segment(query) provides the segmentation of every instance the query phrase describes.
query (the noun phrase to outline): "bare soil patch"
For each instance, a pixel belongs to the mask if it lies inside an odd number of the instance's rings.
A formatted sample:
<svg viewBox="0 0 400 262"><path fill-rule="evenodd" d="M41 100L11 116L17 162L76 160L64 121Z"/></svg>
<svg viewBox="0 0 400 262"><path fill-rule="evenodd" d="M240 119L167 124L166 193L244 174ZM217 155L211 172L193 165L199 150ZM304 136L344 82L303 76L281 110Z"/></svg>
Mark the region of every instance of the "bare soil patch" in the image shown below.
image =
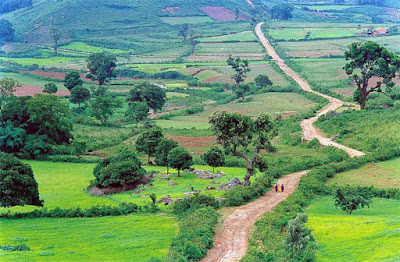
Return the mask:
<svg viewBox="0 0 400 262"><path fill-rule="evenodd" d="M169 6L171 7L166 7L163 9L161 9L162 12L168 14L175 14L181 12L181 8L178 6Z"/></svg>
<svg viewBox="0 0 400 262"><path fill-rule="evenodd" d="M44 89L41 87L25 85L20 86L22 87L17 88L17 89L14 93L15 96L33 96L37 94L43 94L42 90ZM55 94L58 96L66 96L70 95L70 92L68 91L60 90Z"/></svg>
<svg viewBox="0 0 400 262"><path fill-rule="evenodd" d="M211 18L217 21L236 21L236 17L235 13L231 10L227 8L219 6L206 6L198 8L205 13ZM247 16L241 14L238 19L243 21L251 19Z"/></svg>
<svg viewBox="0 0 400 262"><path fill-rule="evenodd" d="M197 148L214 145L216 142L216 141L215 137L197 137L179 136L165 136L169 139L172 139L178 142L180 146L191 148Z"/></svg>
<svg viewBox="0 0 400 262"><path fill-rule="evenodd" d="M19 73L29 73L37 75L37 76L49 78L60 80L64 80L65 76L66 73L64 72L45 71L22 71ZM91 79L87 78L85 74L81 74L81 79L88 82L92 81Z"/></svg>
<svg viewBox="0 0 400 262"><path fill-rule="evenodd" d="M113 194L132 190L136 188L140 185L146 184L152 181L150 176L144 176L142 179L134 183L126 184L122 186L112 186L103 188L96 186L90 187L89 190L90 194L93 195L99 196Z"/></svg>

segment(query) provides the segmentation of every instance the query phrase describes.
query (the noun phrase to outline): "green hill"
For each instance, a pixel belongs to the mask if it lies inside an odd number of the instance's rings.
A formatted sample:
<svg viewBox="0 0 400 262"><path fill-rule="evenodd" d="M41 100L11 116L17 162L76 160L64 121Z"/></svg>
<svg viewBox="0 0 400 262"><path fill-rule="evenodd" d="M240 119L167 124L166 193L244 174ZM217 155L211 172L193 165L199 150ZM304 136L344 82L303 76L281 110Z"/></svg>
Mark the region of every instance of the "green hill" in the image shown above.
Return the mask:
<svg viewBox="0 0 400 262"><path fill-rule="evenodd" d="M16 41L34 44L52 44L51 29L53 27L61 32L61 42L69 42L76 40L115 48L130 49L134 47L135 43L142 42L153 43L169 41L176 41L178 32L182 24L187 23L196 24L196 33L206 36L213 33L210 24L214 23L221 24L222 29L230 23L239 23L244 20L250 20L253 8L244 0L168 0L164 1L154 0L145 1L135 0L36 0L31 7L24 8L8 13L0 14L0 18L8 19L13 25L16 31ZM239 12L238 19L235 15L235 11ZM222 19L224 22L219 23Z"/></svg>

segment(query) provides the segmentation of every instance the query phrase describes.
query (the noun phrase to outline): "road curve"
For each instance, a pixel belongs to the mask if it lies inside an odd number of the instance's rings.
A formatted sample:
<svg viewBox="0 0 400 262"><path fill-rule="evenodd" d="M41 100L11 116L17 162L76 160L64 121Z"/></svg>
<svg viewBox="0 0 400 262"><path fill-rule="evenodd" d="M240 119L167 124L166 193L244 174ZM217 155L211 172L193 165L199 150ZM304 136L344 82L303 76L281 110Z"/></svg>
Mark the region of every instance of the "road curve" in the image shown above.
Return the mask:
<svg viewBox="0 0 400 262"><path fill-rule="evenodd" d="M221 231L217 232L214 238L214 247L208 251L207 256L200 261L203 262L234 262L238 261L246 254L249 236L252 228L257 219L261 217L265 213L271 210L282 201L284 200L294 192L301 177L309 171L298 172L279 179L278 184L285 184L285 191L276 193L272 190L261 197L243 206L239 207L231 214L225 220Z"/></svg>
<svg viewBox="0 0 400 262"><path fill-rule="evenodd" d="M321 93L316 91L312 90L308 82L303 79L297 74L289 67L287 66L282 58L280 58L265 36L261 28L264 23L260 23L256 25L255 31L262 44L263 44L267 52L283 71L290 77L298 83L303 90L320 96L326 98L330 103L325 107L315 116L309 119L306 119L301 122L301 126L303 130L303 138L307 140L318 139L321 144L327 146L333 146L341 149L347 152L350 157L359 157L366 155L362 152L345 146L333 141L329 138L325 137L323 133L319 129L314 126L314 124L318 119L319 117L337 109L342 106L343 106L343 102L340 100Z"/></svg>

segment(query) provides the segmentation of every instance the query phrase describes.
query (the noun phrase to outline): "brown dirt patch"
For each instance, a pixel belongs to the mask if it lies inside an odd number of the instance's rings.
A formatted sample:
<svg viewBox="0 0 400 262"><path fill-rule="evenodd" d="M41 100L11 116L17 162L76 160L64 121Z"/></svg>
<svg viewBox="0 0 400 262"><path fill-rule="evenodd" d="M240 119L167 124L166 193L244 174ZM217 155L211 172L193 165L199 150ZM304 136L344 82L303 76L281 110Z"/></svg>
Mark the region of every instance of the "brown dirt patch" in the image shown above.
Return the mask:
<svg viewBox="0 0 400 262"><path fill-rule="evenodd" d="M182 9L178 6L172 6L170 7L166 7L163 9L161 9L161 11L167 14L167 13L170 14L175 14L180 12L181 10Z"/></svg>
<svg viewBox="0 0 400 262"><path fill-rule="evenodd" d="M219 6L206 6L198 8L205 13L211 18L217 21L235 21L236 17L235 13L231 10L227 8ZM243 21L251 19L247 16L241 14L238 19Z"/></svg>
<svg viewBox="0 0 400 262"><path fill-rule="evenodd" d="M43 88L41 87L25 85L20 86L22 87L17 88L17 89L14 93L15 96L33 96L37 94L43 94L42 90ZM66 96L70 95L70 92L68 91L59 90L56 94L58 96Z"/></svg>
<svg viewBox="0 0 400 262"><path fill-rule="evenodd" d="M185 147L192 148L196 148L210 146L215 144L217 142L216 141L215 137L195 137L177 136L165 136L169 139L172 139L178 142L180 146Z"/></svg>
<svg viewBox="0 0 400 262"><path fill-rule="evenodd" d="M93 195L100 196L105 195L118 193L132 190L136 188L140 185L146 184L152 181L150 176L144 176L142 179L134 183L126 184L122 186L118 186L102 188L95 186L94 186L90 188L89 189L90 194Z"/></svg>
<svg viewBox="0 0 400 262"><path fill-rule="evenodd" d="M213 82L217 82L224 83L233 84L234 82L233 80L228 78L227 76L223 75L218 75L220 76L215 76L207 79L203 81L207 83Z"/></svg>
<svg viewBox="0 0 400 262"><path fill-rule="evenodd" d="M352 97L354 93L355 89L356 88L338 88L334 89L330 89L334 92L338 94L342 95L346 97Z"/></svg>
<svg viewBox="0 0 400 262"><path fill-rule="evenodd" d="M34 74L41 77L45 77L60 80L64 80L65 76L66 73L64 72L43 71L22 71L19 73L29 73ZM81 74L81 79L84 81L91 82L92 80L88 78L87 78L85 74Z"/></svg>

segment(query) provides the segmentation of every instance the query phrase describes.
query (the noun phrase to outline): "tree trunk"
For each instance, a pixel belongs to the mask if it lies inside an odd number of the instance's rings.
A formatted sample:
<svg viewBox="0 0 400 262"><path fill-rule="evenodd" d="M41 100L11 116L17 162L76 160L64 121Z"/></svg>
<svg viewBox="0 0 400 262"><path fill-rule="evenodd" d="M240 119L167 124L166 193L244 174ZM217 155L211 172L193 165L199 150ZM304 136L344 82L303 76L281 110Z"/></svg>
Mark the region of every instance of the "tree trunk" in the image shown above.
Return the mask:
<svg viewBox="0 0 400 262"><path fill-rule="evenodd" d="M178 177L180 177L180 169L178 169Z"/></svg>
<svg viewBox="0 0 400 262"><path fill-rule="evenodd" d="M167 175L169 175L169 166L167 164Z"/></svg>
<svg viewBox="0 0 400 262"><path fill-rule="evenodd" d="M148 164L151 165L150 158L150 152L148 155Z"/></svg>
<svg viewBox="0 0 400 262"><path fill-rule="evenodd" d="M365 109L367 99L366 95L362 94L362 96L360 104L360 108L361 110Z"/></svg>
<svg viewBox="0 0 400 262"><path fill-rule="evenodd" d="M138 120L136 120L136 128L138 128Z"/></svg>
<svg viewBox="0 0 400 262"><path fill-rule="evenodd" d="M245 186L249 186L250 184L250 178L252 174L253 170L253 166L252 168L253 164L251 163L252 164L249 163L248 167L247 165L247 172L244 178L244 184Z"/></svg>

